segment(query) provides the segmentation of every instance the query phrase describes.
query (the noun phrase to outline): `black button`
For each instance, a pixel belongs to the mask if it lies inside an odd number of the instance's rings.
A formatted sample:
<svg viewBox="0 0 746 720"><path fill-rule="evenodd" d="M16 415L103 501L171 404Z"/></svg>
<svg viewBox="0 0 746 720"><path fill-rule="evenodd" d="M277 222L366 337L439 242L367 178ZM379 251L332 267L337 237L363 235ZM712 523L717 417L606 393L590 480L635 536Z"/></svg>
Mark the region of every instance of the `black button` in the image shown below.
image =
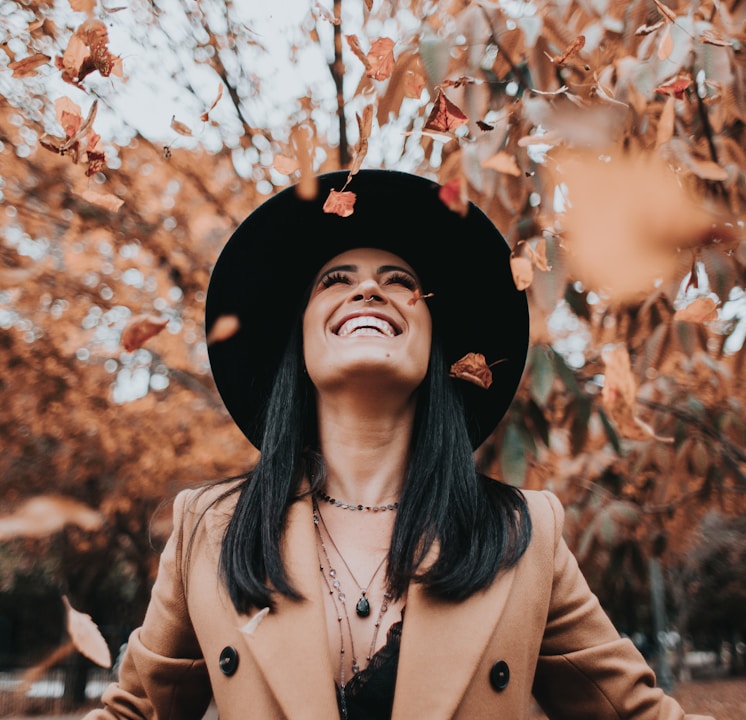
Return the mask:
<svg viewBox="0 0 746 720"><path fill-rule="evenodd" d="M502 660L494 664L490 671L490 683L493 689L498 692L503 691L507 686L509 682L510 673L508 664Z"/></svg>
<svg viewBox="0 0 746 720"><path fill-rule="evenodd" d="M238 654L235 648L231 646L227 646L221 652L219 660L219 665L221 672L227 676L234 674L237 668L238 662Z"/></svg>

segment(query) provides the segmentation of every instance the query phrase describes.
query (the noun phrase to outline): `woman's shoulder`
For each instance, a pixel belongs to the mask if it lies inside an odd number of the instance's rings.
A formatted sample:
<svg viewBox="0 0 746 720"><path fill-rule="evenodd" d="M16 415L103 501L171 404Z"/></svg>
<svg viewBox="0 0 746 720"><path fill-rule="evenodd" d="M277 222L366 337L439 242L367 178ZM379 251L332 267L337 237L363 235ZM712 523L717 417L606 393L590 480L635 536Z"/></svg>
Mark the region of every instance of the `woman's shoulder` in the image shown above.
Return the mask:
<svg viewBox="0 0 746 720"><path fill-rule="evenodd" d="M193 528L205 519L209 525L223 522L227 523L234 510L241 488L246 479L246 475L179 490L174 500L174 525Z"/></svg>
<svg viewBox="0 0 746 720"><path fill-rule="evenodd" d="M551 533L554 538L555 543L559 541L563 530L565 513L561 502L555 493L550 490L522 490L520 490L525 497L532 523L534 535L544 532Z"/></svg>

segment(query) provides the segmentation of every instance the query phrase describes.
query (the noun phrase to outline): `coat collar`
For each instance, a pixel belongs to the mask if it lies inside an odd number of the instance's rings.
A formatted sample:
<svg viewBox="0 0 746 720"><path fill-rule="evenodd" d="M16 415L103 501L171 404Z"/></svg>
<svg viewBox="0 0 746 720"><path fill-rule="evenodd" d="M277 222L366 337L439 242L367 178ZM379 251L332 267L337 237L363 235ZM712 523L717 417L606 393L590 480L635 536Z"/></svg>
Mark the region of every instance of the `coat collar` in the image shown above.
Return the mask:
<svg viewBox="0 0 746 720"><path fill-rule="evenodd" d="M294 601L278 595L275 611L241 619L242 636L287 718L306 720L327 720L338 713L334 689L335 667L328 646L323 588L320 579L310 496L291 505L288 515L283 552L290 579L305 601ZM430 720L442 720L453 717L505 606L515 571L510 570L501 574L491 586L462 602L452 603L429 598L418 583L412 583L408 589L406 615L402 634L395 699L392 720L426 717Z"/></svg>

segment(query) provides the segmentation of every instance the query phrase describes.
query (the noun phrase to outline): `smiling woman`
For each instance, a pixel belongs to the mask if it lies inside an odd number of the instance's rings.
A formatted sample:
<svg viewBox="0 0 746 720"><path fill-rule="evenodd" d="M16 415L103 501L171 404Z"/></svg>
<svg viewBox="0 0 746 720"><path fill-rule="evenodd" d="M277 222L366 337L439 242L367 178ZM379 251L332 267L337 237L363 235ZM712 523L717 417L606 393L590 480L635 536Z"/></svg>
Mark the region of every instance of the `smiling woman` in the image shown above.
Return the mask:
<svg viewBox="0 0 746 720"><path fill-rule="evenodd" d="M472 453L499 423L520 382L528 344L527 302L514 285L509 265L510 249L489 219L473 204L463 216L446 208L435 182L398 172L361 171L320 176L317 198L302 201L291 187L272 198L246 219L229 240L213 270L207 302L207 334L224 317L236 318L233 335L211 344L210 359L215 381L233 418L262 453L247 475L180 494L174 506L174 532L165 549L145 622L130 638L118 681L103 693L105 708L90 713L89 720L142 717L200 718L213 696L221 719L290 718L362 720L530 718L533 695L550 718L581 720L683 720L680 705L654 687L654 675L630 641L619 636L585 581L562 536L563 510L551 492L523 491L478 473ZM341 217L324 211L326 197L349 185L355 212ZM454 371L465 358L487 358L477 374Z"/></svg>

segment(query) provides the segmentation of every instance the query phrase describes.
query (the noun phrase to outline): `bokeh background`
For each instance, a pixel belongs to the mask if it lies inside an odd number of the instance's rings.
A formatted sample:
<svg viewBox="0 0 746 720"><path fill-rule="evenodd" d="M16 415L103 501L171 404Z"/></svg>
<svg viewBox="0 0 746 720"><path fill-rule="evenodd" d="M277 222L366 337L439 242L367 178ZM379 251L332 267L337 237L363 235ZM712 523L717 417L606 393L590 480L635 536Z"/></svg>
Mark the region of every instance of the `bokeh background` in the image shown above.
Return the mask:
<svg viewBox="0 0 746 720"><path fill-rule="evenodd" d="M639 645L667 688L687 696L687 710L744 718L746 703L727 696L745 688L746 618L746 350L746 6L736 0L530 1L409 0L232 2L212 0L47 0L4 0L0 10L0 714L74 711L90 703L115 673L118 651L142 616L170 519L170 501L179 489L246 471L257 454L229 419L212 384L207 358L203 314L210 269L232 229L262 200L293 182L312 193L314 172L379 166L412 171L441 182L454 213L472 199L492 217L513 249L513 274L530 296L532 332L528 366L510 414L476 454L484 471L520 487L553 489L567 507L566 537L615 625ZM459 253L459 237L422 237Z"/></svg>

